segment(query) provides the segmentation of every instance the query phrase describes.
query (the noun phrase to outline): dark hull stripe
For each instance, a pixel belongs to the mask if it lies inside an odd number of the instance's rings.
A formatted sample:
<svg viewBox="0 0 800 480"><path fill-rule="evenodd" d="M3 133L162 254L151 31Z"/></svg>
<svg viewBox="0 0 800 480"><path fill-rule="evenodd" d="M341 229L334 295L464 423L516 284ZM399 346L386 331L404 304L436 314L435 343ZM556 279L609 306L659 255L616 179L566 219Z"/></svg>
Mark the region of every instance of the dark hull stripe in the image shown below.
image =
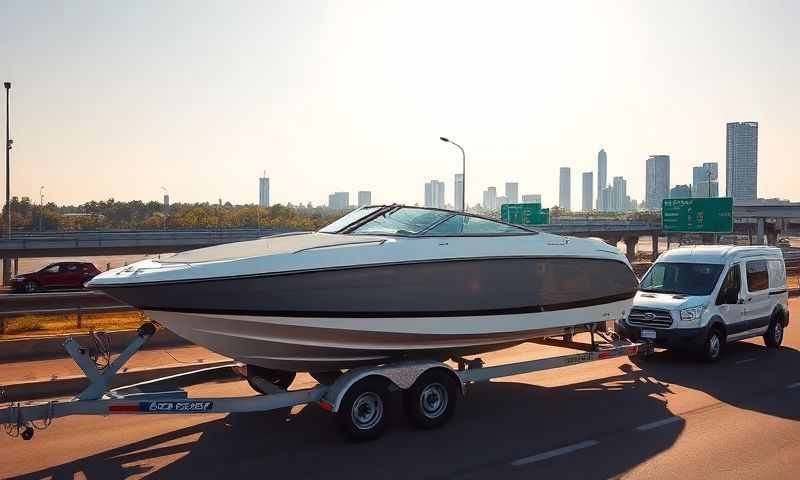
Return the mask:
<svg viewBox="0 0 800 480"><path fill-rule="evenodd" d="M634 298L636 291L626 293L586 300L564 303L545 305L537 305L513 308L476 310L448 311L367 312L363 311L309 311L293 310L289 311L237 309L181 308L168 308L156 306L151 307L143 306L138 308L142 310L197 314L239 315L280 317L321 318L420 318L443 317L492 316L548 312L588 307L616 302Z"/></svg>
<svg viewBox="0 0 800 480"><path fill-rule="evenodd" d="M440 263L467 262L494 260L508 260L563 259L576 259L590 261L624 263L623 261L609 258L596 258L577 256L521 256L501 256L483 257L453 258L389 262L355 265L328 267L278 272L274 272L228 276L213 277L163 281L141 282L135 282L120 284L108 284L88 285L90 289L103 290L121 288L132 288L143 286L185 284L207 282L226 281L236 279L248 279L298 275L309 273L364 269L379 267ZM166 261L164 265L181 265L179 264L170 264Z"/></svg>

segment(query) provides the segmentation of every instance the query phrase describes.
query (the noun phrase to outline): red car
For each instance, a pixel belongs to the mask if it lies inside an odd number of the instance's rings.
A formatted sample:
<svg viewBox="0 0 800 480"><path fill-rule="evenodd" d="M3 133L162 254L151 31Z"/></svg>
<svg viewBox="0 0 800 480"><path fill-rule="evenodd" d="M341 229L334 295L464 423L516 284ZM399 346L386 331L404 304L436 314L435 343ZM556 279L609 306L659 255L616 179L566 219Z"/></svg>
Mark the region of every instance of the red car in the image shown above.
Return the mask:
<svg viewBox="0 0 800 480"><path fill-rule="evenodd" d="M11 286L14 291L18 292L33 293L40 290L47 289L72 288L82 288L84 283L100 273L94 264L86 262L57 262L49 265L36 272L17 276L11 279Z"/></svg>

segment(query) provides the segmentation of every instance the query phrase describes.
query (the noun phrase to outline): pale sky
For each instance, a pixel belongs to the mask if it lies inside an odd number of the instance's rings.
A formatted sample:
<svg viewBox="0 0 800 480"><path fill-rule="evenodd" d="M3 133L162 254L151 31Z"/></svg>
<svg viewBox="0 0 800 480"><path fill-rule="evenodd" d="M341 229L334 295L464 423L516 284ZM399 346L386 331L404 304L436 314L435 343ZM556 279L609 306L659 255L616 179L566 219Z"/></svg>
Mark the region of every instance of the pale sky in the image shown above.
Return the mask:
<svg viewBox="0 0 800 480"><path fill-rule="evenodd" d="M759 196L800 199L798 192L800 145L800 1L469 2L289 1L283 2L57 1L7 0L0 5L0 81L12 81L12 195L39 198L39 186L45 185L46 201L68 204L109 198L159 200L165 186L174 202L223 201L254 204L258 198L258 177L265 169L271 180L272 203L326 202L328 193L342 191L373 190L373 202L423 203L424 183L432 178L446 181L446 201L453 203L453 175L461 170L460 152L437 138L448 135L467 150L467 203L480 203L482 190L493 184L501 194L505 181L519 181L521 194L541 193L547 206L557 203L559 166L572 167L572 205L580 206L580 172L596 169L596 153L601 147L608 151L609 177L625 175L630 196L643 200L645 159L651 154L671 154L671 184L691 183L691 166L715 160L724 174L726 121L759 121Z"/></svg>

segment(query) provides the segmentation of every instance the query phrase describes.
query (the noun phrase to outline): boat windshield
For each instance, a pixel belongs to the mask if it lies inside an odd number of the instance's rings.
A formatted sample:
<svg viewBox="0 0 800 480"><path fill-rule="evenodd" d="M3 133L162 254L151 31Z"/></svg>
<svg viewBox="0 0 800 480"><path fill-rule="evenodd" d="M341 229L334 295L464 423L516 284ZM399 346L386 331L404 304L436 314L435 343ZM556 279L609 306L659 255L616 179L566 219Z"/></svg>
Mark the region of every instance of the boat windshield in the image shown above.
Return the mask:
<svg viewBox="0 0 800 480"><path fill-rule="evenodd" d="M453 213L447 211L417 208L410 208L407 207L388 210L354 229L351 233L360 234L416 235L420 233L439 222L453 215Z"/></svg>
<svg viewBox="0 0 800 480"><path fill-rule="evenodd" d="M352 211L328 225L320 229L319 232L326 233L337 233L346 227L367 216L376 212L383 207L377 206L366 206Z"/></svg>
<svg viewBox="0 0 800 480"><path fill-rule="evenodd" d="M699 296L708 295L712 292L724 265L717 264L677 263L661 262L654 265L643 279L640 285L640 291L647 292Z"/></svg>

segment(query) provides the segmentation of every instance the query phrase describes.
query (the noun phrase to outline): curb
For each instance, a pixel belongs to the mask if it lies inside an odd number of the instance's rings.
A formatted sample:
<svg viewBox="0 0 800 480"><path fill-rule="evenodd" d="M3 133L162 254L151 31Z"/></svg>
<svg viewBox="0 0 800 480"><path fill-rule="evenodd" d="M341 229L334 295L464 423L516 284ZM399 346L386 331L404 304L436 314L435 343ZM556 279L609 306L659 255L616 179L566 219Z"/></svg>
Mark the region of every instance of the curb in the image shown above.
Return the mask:
<svg viewBox="0 0 800 480"><path fill-rule="evenodd" d="M227 369L221 367L236 365L230 360L203 363L196 363L187 365L175 364L150 368L136 368L117 373L112 379L108 389L135 384L173 375L182 374L196 370L216 369L202 372L202 378L194 378L195 383L230 378L239 379L233 368ZM88 378L81 374L62 377L30 380L8 385L0 385L0 401L9 402L33 400L78 394L90 384Z"/></svg>
<svg viewBox="0 0 800 480"><path fill-rule="evenodd" d="M74 333L76 334L39 336L14 339L0 340L0 363L59 358L69 358L63 346L65 340L71 337L84 346L92 345L93 341L90 334L86 333ZM171 347L193 344L187 340L164 328L160 328L141 349L145 350L164 347ZM113 353L121 352L137 335L137 330L119 330L107 332L111 341L111 349Z"/></svg>

